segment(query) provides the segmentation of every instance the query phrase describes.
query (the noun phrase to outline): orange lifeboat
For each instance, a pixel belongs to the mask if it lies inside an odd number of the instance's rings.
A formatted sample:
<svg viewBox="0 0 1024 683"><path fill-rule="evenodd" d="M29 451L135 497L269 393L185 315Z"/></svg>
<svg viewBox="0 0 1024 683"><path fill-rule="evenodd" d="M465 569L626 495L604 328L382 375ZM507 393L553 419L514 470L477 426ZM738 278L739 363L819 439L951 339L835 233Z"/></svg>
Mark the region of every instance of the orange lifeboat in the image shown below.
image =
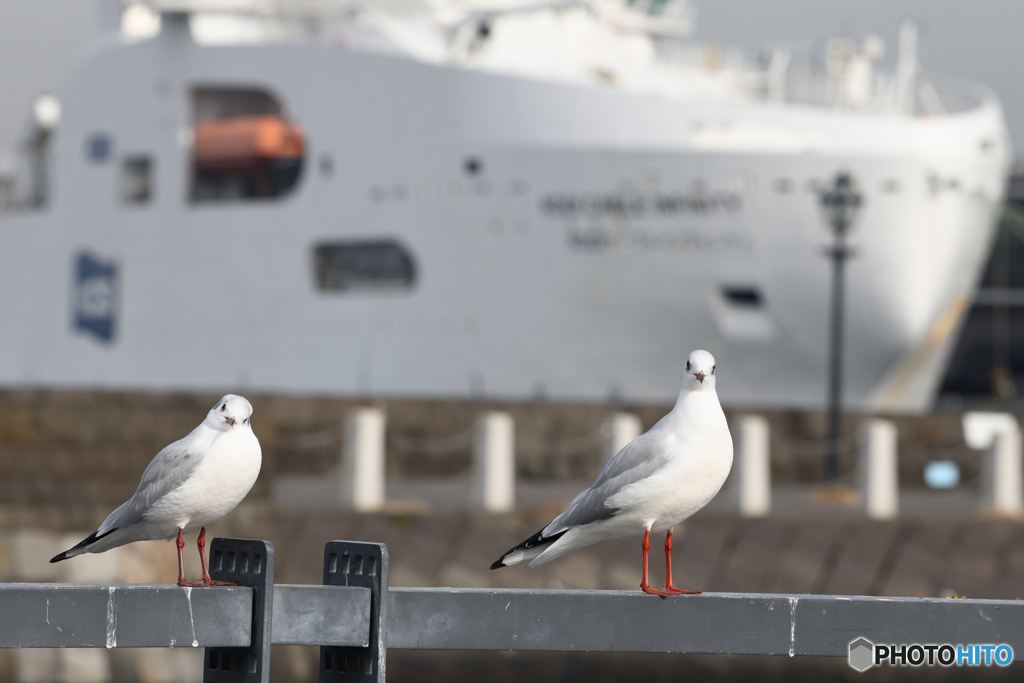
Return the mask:
<svg viewBox="0 0 1024 683"><path fill-rule="evenodd" d="M193 160L197 170L260 169L276 162L300 160L304 154L304 135L302 129L276 116L240 116L196 123L193 152Z"/></svg>

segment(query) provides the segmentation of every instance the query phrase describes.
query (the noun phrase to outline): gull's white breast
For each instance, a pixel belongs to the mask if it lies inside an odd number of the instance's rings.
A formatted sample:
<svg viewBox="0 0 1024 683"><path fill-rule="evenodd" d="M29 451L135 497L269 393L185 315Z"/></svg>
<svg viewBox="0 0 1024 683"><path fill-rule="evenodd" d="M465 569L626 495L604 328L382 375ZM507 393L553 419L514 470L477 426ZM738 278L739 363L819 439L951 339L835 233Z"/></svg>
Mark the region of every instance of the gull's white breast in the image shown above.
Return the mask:
<svg viewBox="0 0 1024 683"><path fill-rule="evenodd" d="M249 428L219 434L209 445L199 464L182 485L155 503L146 517L151 522L173 523L175 528L183 528L187 533L209 525L228 514L241 502L251 489L255 482L261 467L261 449L257 439Z"/></svg>
<svg viewBox="0 0 1024 683"><path fill-rule="evenodd" d="M716 397L713 403L702 396L694 396L695 401L680 413L684 419L666 421L660 430L661 448L673 455L665 466L651 476L626 487L608 501L611 506L619 507L632 522L645 527L650 524L653 531L667 531L704 507L719 491L728 477L733 461L733 445L729 429Z"/></svg>

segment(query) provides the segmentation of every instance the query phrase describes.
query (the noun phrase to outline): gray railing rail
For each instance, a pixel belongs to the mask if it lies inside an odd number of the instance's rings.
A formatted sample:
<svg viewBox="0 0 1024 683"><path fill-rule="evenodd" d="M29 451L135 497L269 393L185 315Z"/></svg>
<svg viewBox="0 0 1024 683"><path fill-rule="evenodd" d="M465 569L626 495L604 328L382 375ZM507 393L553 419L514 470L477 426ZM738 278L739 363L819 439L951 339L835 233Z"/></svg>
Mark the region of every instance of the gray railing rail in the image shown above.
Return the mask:
<svg viewBox="0 0 1024 683"><path fill-rule="evenodd" d="M860 637L889 644L935 643L939 644L1004 643L1013 647L1015 659L1024 660L1024 601L715 593L662 599L632 591L519 590L387 588L388 554L384 545L335 541L327 544L324 555L324 586L273 584L273 545L265 542L215 538L211 546L211 576L249 586L191 589L162 585L0 584L0 647L206 647L203 683L269 681L269 644L320 645L320 681L384 681L387 649L506 650L705 653L847 656L850 642Z"/></svg>

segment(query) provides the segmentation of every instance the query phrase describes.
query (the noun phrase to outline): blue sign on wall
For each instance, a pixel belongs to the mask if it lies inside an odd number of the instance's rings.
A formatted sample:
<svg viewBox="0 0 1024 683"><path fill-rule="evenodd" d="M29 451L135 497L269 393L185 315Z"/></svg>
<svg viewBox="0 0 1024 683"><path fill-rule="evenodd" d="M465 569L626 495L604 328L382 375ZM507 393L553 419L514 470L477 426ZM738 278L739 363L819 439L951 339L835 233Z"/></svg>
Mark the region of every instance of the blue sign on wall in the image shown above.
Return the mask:
<svg viewBox="0 0 1024 683"><path fill-rule="evenodd" d="M101 341L108 343L114 341L120 296L118 266L115 261L104 261L86 252L82 252L76 257L74 268L73 314L74 326L76 330L93 336Z"/></svg>

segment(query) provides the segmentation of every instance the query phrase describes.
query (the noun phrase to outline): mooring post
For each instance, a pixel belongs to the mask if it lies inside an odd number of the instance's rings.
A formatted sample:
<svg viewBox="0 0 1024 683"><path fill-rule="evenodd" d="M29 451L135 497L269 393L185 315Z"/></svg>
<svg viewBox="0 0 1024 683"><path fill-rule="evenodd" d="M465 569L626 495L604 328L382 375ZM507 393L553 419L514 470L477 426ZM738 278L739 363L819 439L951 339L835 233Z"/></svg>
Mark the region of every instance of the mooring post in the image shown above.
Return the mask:
<svg viewBox="0 0 1024 683"><path fill-rule="evenodd" d="M898 434L896 426L892 421L878 418L867 419L861 426L858 435L858 461L857 472L859 492L864 509L869 518L882 520L896 518L898 514L898 465L897 450Z"/></svg>
<svg viewBox="0 0 1024 683"><path fill-rule="evenodd" d="M1022 463L1022 442L1020 426L1015 416L1009 413L969 412L963 415L963 430L966 444L972 449L985 450L982 463L982 486L979 509L981 513L1017 516L1024 512L1024 467Z"/></svg>
<svg viewBox="0 0 1024 683"><path fill-rule="evenodd" d="M736 471L736 492L738 499L738 509L741 516L749 518L767 517L771 508L770 433L768 421L762 416L746 414L738 416L738 428L736 432L734 467Z"/></svg>
<svg viewBox="0 0 1024 683"><path fill-rule="evenodd" d="M473 451L473 489L474 503L489 512L509 512L514 509L515 493L514 423L511 414L491 410L478 417L474 430Z"/></svg>
<svg viewBox="0 0 1024 683"><path fill-rule="evenodd" d="M326 646L320 648L319 683L384 683L386 670L387 630L387 601L389 558L387 546L383 544L342 541L331 541L326 544L324 555L323 585L332 586L353 586L369 588L371 592L370 624L366 647L344 647Z"/></svg>
<svg viewBox="0 0 1024 683"><path fill-rule="evenodd" d="M1024 511L1024 492L1022 488L1022 443L1020 428L1014 425L1007 429L996 433L993 440L986 453L983 468L984 493L983 506L998 514L1019 515Z"/></svg>
<svg viewBox="0 0 1024 683"><path fill-rule="evenodd" d="M603 426L603 434L604 438L602 450L603 462L607 463L612 458L624 447L640 435L642 431L642 423L639 417L631 413L617 412L610 416Z"/></svg>
<svg viewBox="0 0 1024 683"><path fill-rule="evenodd" d="M383 411L377 408L365 407L353 410L345 417L342 451L342 504L358 512L372 512L380 509L385 504L385 416Z"/></svg>
<svg viewBox="0 0 1024 683"><path fill-rule="evenodd" d="M205 648L203 683L269 683L273 609L274 545L268 541L227 538L214 538L210 545L209 568L213 580L230 582L253 588L252 628L250 645L246 647L209 647ZM210 591L219 589L205 587L185 590Z"/></svg>

